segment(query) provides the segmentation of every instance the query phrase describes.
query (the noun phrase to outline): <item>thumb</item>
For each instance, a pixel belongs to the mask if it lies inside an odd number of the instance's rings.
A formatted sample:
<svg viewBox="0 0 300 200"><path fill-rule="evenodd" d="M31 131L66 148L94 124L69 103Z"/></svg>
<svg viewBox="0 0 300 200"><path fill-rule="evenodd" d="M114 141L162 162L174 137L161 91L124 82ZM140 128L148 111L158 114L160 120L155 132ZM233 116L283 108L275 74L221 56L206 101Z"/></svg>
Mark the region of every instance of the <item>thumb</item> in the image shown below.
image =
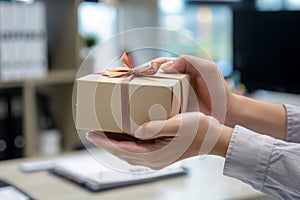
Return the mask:
<svg viewBox="0 0 300 200"><path fill-rule="evenodd" d="M144 124L137 128L138 129L134 132L134 136L137 138L146 140L151 139L153 139L161 137L172 137L176 136L177 131L179 126L177 125L180 123L175 123L170 121L170 119L168 120L161 120L151 121Z"/></svg>

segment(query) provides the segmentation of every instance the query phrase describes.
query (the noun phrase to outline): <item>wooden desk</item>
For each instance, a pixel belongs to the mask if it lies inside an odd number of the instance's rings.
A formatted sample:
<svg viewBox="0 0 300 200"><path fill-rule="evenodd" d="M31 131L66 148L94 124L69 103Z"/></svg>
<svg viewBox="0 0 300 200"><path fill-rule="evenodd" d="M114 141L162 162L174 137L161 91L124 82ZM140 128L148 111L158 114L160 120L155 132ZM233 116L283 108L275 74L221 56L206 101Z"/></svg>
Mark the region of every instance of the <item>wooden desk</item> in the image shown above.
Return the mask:
<svg viewBox="0 0 300 200"><path fill-rule="evenodd" d="M212 156L209 156L204 159L195 158L183 161L184 165L191 169L188 176L177 177L158 181L156 182L137 185L95 193L90 192L78 186L53 175L45 171L29 173L23 173L18 170L18 164L29 159L20 159L0 162L0 177L15 185L37 199L47 200L54 199L72 200L76 199L85 200L93 199L110 200L134 200L138 199L147 200L175 200L180 199L193 200L206 199L204 200L235 199L271 199L254 190L249 186L237 180L226 177L222 175L224 159Z"/></svg>

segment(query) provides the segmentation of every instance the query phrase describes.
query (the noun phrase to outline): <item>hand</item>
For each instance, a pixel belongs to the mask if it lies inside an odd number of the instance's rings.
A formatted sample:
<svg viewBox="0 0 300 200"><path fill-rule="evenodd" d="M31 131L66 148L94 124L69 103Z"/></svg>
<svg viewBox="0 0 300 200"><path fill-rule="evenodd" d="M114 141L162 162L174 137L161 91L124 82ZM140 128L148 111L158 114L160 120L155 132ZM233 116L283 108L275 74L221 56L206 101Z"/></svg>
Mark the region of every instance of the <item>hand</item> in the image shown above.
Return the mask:
<svg viewBox="0 0 300 200"><path fill-rule="evenodd" d="M237 98L235 96L230 90L227 85L222 75L218 69L215 63L208 60L203 59L187 55L183 55L175 59L173 58L166 58L164 57L155 59L154 61L160 63L163 70L168 73L172 73L176 72L181 73L185 73L190 75L190 82L192 87L194 91L190 95L189 99L195 102L189 102L189 111L199 111L207 115L211 115L217 119L221 122L232 127L235 124L232 124L232 119L230 119L230 113L233 106Z"/></svg>
<svg viewBox="0 0 300 200"><path fill-rule="evenodd" d="M225 157L231 136L233 130L221 124L215 119L198 112L190 112L177 115L167 120L156 121L152 121L144 124L137 129L134 134L135 137L140 139L140 141L120 141L109 138L101 131L92 131L87 133L87 138L96 145L105 149L111 153L133 165L140 165L149 167L153 169L160 169L173 163L180 160L201 154L207 154L207 153Z"/></svg>
<svg viewBox="0 0 300 200"><path fill-rule="evenodd" d="M286 140L287 124L286 110L285 110L284 106L259 101L242 96L233 94L228 87L223 77L219 71L215 63L199 58L187 55L183 55L176 59L168 58L160 58L153 60L163 65L162 68L165 72L171 73L173 72L186 73L190 75L190 81L191 85L194 90L194 96L188 98L191 99L197 99L198 107L196 106L190 107L190 111L197 111L199 110L205 114L213 116L221 122L228 126L233 127L237 124L243 126L259 133L268 135L282 140ZM190 103L191 106L196 104Z"/></svg>

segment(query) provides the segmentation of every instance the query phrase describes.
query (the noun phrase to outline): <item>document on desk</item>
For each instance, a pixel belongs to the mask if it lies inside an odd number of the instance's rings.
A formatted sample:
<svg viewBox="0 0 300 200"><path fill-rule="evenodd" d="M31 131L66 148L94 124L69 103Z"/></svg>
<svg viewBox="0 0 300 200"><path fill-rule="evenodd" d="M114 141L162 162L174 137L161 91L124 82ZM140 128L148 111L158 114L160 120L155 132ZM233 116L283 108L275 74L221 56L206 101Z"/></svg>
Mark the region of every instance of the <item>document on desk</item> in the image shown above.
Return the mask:
<svg viewBox="0 0 300 200"><path fill-rule="evenodd" d="M5 181L0 179L0 199L3 200L32 200L33 198L29 196L29 195L25 193L15 186Z"/></svg>
<svg viewBox="0 0 300 200"><path fill-rule="evenodd" d="M142 167L137 167L133 166L132 169L133 173L118 172L105 166L96 160L89 154L78 154L80 155L69 156L55 161L55 166L51 171L52 173L68 179L79 184L92 191L98 191L110 189L125 186L148 182L156 181L165 178L187 174L187 169L183 167L180 163L176 163L170 166L158 171L144 173Z"/></svg>

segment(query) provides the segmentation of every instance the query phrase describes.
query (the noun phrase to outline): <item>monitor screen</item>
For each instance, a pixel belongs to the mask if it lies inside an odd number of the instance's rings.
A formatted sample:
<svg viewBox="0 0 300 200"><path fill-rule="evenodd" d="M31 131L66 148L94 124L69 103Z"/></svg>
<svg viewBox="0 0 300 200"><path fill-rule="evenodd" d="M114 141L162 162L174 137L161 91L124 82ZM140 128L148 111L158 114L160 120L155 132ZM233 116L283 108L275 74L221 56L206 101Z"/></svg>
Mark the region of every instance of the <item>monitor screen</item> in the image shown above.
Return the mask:
<svg viewBox="0 0 300 200"><path fill-rule="evenodd" d="M284 10L276 11L266 11L264 12L258 11L254 8L235 8L233 15L234 59L234 67L241 72L242 81L249 90L262 89L289 92L300 93L300 11L288 11Z"/></svg>

